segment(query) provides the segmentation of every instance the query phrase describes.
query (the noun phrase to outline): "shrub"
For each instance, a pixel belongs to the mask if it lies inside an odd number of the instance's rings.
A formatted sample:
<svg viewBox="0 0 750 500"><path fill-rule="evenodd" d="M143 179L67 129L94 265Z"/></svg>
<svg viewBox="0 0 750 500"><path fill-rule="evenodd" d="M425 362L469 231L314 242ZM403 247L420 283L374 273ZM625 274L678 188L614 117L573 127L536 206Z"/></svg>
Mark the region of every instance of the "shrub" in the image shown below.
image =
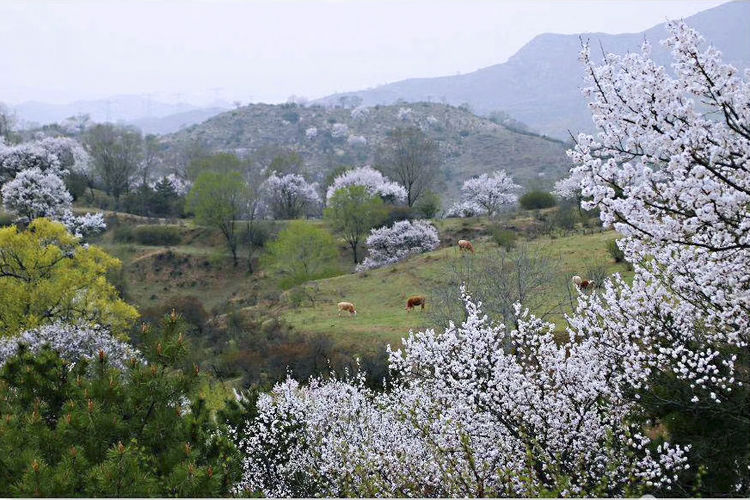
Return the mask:
<svg viewBox="0 0 750 500"><path fill-rule="evenodd" d="M266 245L267 252L262 259L269 268L281 276L280 284L282 288L289 288L307 281L333 276L337 273L337 253L335 240L329 232L304 221L291 221L285 229L279 233L278 238Z"/></svg>
<svg viewBox="0 0 750 500"><path fill-rule="evenodd" d="M428 219L432 219L440 212L442 204L440 196L436 193L432 191L426 191L416 204L414 208L421 217Z"/></svg>
<svg viewBox="0 0 750 500"><path fill-rule="evenodd" d="M623 250L621 250L617 244L617 240L610 240L607 244L607 248L608 252L612 257L617 264L625 260L625 256Z"/></svg>
<svg viewBox="0 0 750 500"><path fill-rule="evenodd" d="M576 216L576 212L571 204L565 203L567 204L561 204L553 217L553 223L555 226L567 231L574 229L577 217Z"/></svg>
<svg viewBox="0 0 750 500"><path fill-rule="evenodd" d="M135 241L133 227L129 225L117 225L114 229L113 234L113 238L115 242L126 243L131 243Z"/></svg>
<svg viewBox="0 0 750 500"><path fill-rule="evenodd" d="M143 245L164 246L172 246L180 243L181 239L179 228L175 226L147 225L142 226L138 226L133 229L133 237L135 241Z"/></svg>
<svg viewBox="0 0 750 500"><path fill-rule="evenodd" d="M539 190L534 190L526 193L518 200L522 208L529 210L534 209L550 208L556 205L556 199L551 193Z"/></svg>
<svg viewBox="0 0 750 500"><path fill-rule="evenodd" d="M498 226L494 226L490 229L492 240L500 247L509 250L515 247L516 242L517 238L517 234L513 231L502 228Z"/></svg>

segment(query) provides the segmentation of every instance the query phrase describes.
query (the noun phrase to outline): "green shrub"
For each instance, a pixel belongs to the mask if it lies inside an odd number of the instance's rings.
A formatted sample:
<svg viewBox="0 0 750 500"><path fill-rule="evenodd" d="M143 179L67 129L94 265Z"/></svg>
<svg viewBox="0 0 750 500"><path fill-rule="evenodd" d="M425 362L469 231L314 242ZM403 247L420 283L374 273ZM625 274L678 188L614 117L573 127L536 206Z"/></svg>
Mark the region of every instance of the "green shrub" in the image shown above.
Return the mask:
<svg viewBox="0 0 750 500"><path fill-rule="evenodd" d="M572 206L568 204L564 205L561 205L554 215L553 218L553 225L564 230L570 230L574 229L577 218L576 216L576 212Z"/></svg>
<svg viewBox="0 0 750 500"><path fill-rule="evenodd" d="M432 219L440 212L442 204L440 196L432 191L426 191L416 204L414 207L421 218Z"/></svg>
<svg viewBox="0 0 750 500"><path fill-rule="evenodd" d="M517 234L510 230L504 229L498 226L494 226L490 229L492 240L500 247L509 250L515 247L516 242L517 238Z"/></svg>
<svg viewBox="0 0 750 500"><path fill-rule="evenodd" d="M612 240L607 243L607 249L609 253L613 258L615 262L619 263L624 261L625 257L624 253L617 244L617 240Z"/></svg>
<svg viewBox="0 0 750 500"><path fill-rule="evenodd" d="M147 225L142 226L138 226L133 229L133 237L135 241L143 245L164 246L170 246L179 244L181 240L181 235L178 226Z"/></svg>
<svg viewBox="0 0 750 500"><path fill-rule="evenodd" d="M129 225L117 225L113 231L113 238L115 242L124 243L131 243L135 241L133 227Z"/></svg>
<svg viewBox="0 0 750 500"><path fill-rule="evenodd" d="M556 199L551 193L539 190L534 190L526 193L520 198L519 202L522 208L529 210L534 209L550 208L556 205Z"/></svg>
<svg viewBox="0 0 750 500"><path fill-rule="evenodd" d="M16 217L12 214L8 213L9 212L0 211L0 227L5 227L13 225L15 221Z"/></svg>

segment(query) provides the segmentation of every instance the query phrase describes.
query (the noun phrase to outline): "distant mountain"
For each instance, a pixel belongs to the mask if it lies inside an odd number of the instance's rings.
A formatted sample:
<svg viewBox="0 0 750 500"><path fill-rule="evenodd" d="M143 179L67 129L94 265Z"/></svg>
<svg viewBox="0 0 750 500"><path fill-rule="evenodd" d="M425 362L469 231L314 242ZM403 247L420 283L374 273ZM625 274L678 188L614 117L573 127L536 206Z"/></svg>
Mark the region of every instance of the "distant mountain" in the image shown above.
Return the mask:
<svg viewBox="0 0 750 500"><path fill-rule="evenodd" d="M568 131L590 130L592 126L590 116L580 92L583 72L577 57L581 48L580 39L589 40L598 51L599 44L608 52L621 54L630 51L638 51L644 38L652 43L654 59L663 64L669 63L669 53L658 42L666 37L665 24L661 24L641 33L612 35L600 33L590 33L577 35L542 34L531 40L506 62L463 75L429 78L410 79L362 91L335 94L315 102L334 106L345 100L361 100L364 105L389 104L397 102L437 101L458 105L466 102L478 114L487 114L492 111L503 111L541 133L555 137L568 138ZM701 32L707 41L723 52L724 60L740 68L750 67L750 1L735 1L699 13L686 19L687 23Z"/></svg>
<svg viewBox="0 0 750 500"><path fill-rule="evenodd" d="M281 149L297 151L303 157L305 170L314 181L323 182L328 172L339 166L359 166L375 163L377 151L389 131L396 127L418 126L427 136L439 142L443 164L435 186L449 198L455 197L462 182L469 176L504 168L521 184L550 187L553 181L565 174L569 168L565 143L514 129L453 106L434 103L415 103L410 105L376 106L368 109L361 114L350 109L313 106L253 104L220 114L201 123L161 138L168 155L180 155L181 148L190 148L196 145L211 151L225 151L268 159Z"/></svg>
<svg viewBox="0 0 750 500"><path fill-rule="evenodd" d="M226 108L216 107L210 107L208 108L201 108L160 117L149 117L141 118L128 122L132 125L136 126L145 134L157 134L161 135L175 132L181 129L194 124L200 123L218 114L226 111Z"/></svg>
<svg viewBox="0 0 750 500"><path fill-rule="evenodd" d="M68 104L56 104L34 101L28 101L12 107L22 123L42 125L59 122L71 116L83 114L88 114L93 121L98 122L142 123L145 128L158 129L165 133L177 130L180 125L196 123L230 107L225 103L219 103L209 108L204 108L185 103L168 103L157 101L141 95L120 95L105 99L76 101Z"/></svg>

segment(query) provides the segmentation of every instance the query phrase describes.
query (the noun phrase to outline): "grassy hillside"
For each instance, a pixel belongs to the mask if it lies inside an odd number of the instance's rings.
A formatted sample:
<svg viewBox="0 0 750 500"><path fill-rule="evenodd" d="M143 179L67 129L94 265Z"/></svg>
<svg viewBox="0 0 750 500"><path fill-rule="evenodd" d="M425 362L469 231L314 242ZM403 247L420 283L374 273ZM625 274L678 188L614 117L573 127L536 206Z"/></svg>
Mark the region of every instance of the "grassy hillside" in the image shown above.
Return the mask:
<svg viewBox="0 0 750 500"><path fill-rule="evenodd" d="M277 314L300 332L322 333L347 346L365 349L389 343L396 345L411 330L422 329L430 325L429 313L418 310L405 312L406 297L416 294L426 294L430 309L430 290L445 283L447 267L452 259L472 259L471 255L461 255L454 245L411 258L396 265L363 273L349 274L309 283L297 289L286 292L284 304L278 308ZM619 272L628 276L626 265L615 263L606 251L607 242L616 238L616 232L611 231L586 235L576 235L554 239L538 238L528 244L541 249L560 262L559 277L544 288L545 310L561 305L548 319L558 324L558 330L564 330L564 313L570 311L568 296L569 276L576 274L585 275L585 269L595 265L604 265L608 273ZM353 317L343 315L338 317L336 304L343 300L354 302L359 313ZM493 250L495 244L484 238L476 242L477 255Z"/></svg>
<svg viewBox="0 0 750 500"><path fill-rule="evenodd" d="M396 127L418 126L429 137L439 142L443 161L437 189L451 197L466 178L472 175L499 169L507 169L519 183L526 185L538 183L546 186L567 172L568 164L563 143L531 134L521 133L473 114L465 109L434 103L416 103L405 105L377 106L370 108L362 115L352 116L352 109L313 106L253 104L220 114L202 123L164 137L162 141L170 154L178 156L181 150L199 144L205 149L215 151L229 151L260 158L261 163L273 157L273 151L286 148L298 151L304 160L306 170L314 180L322 182L328 172L339 166L358 166L375 163L377 151L389 131Z"/></svg>

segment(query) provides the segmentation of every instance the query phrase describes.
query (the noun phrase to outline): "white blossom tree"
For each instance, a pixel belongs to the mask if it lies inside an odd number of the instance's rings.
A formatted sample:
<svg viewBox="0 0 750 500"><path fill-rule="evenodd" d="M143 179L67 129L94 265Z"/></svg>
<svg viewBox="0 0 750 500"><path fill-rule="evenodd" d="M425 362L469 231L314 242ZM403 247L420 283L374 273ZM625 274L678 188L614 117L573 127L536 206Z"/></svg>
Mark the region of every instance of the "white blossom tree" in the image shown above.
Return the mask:
<svg viewBox="0 0 750 500"><path fill-rule="evenodd" d="M37 167L33 167L20 171L14 179L4 184L1 190L4 208L8 211L17 215L27 223L38 217L45 217L58 220L71 207L72 199L62 180L55 172L48 170L44 172Z"/></svg>
<svg viewBox="0 0 750 500"><path fill-rule="evenodd" d="M562 496L619 495L657 488L670 489L676 473L685 467L684 450L663 443L653 452L647 448L649 441L628 419L631 406L616 383L620 376L606 358L601 358L592 343L571 338L558 344L549 325L517 309L519 329L508 332L504 326L492 324L466 296L467 319L459 326L450 325L443 334L430 330L408 335L403 350L389 351L391 369L398 377L388 392L375 393L365 388L361 376L350 381L314 379L307 388L290 379L258 400L258 418L239 431L239 440L246 453L243 489L273 496L538 496L549 492Z"/></svg>
<svg viewBox="0 0 750 500"><path fill-rule="evenodd" d="M648 43L640 54L606 55L602 64L593 63L586 46L582 54L590 83L586 90L598 135L580 135L571 154L586 209L599 208L603 222L624 234L619 244L636 270L631 285L619 276L603 283L598 294L580 294L564 338L555 338L554 328L517 307L514 331L487 321L479 306L465 296L466 320L441 332L426 330L404 338L402 351L388 350L394 381L383 393L369 393L360 381L314 380L307 388L288 380L258 402L259 415L238 436L247 448L244 488L271 495L462 496L596 496L675 492L682 473L698 469L698 487L717 473L726 478L722 495L746 495L750 489L747 439L750 317L750 85L711 48L702 49L700 36L682 23L672 23L666 44L673 50L673 76L651 60ZM651 399L666 405L679 418L719 416L739 430L740 443L713 443L731 458L719 472L711 463L688 464L692 445L679 430L658 431L663 422L643 421Z"/></svg>
<svg viewBox="0 0 750 500"><path fill-rule="evenodd" d="M356 185L365 187L370 195L379 196L385 201L394 202L402 202L406 200L406 191L404 187L397 183L390 180L381 173L368 165L366 166L349 170L336 177L331 185L327 188L326 197L327 202L333 196L335 192L342 188Z"/></svg>
<svg viewBox="0 0 750 500"><path fill-rule="evenodd" d="M269 208L274 217L278 219L293 219L301 216L320 205L322 201L318 192L318 183L308 183L303 176L291 173L284 175L279 175L274 171L264 182L262 190L265 203Z"/></svg>
<svg viewBox="0 0 750 500"><path fill-rule="evenodd" d="M60 357L69 362L97 359L101 356L106 356L111 366L125 371L130 360L134 359L139 362L144 362L140 352L127 343L117 339L104 328L88 325L59 322L23 332L18 336L0 339L0 368L4 365L8 360L18 354L20 349L28 349L31 353L36 354L46 347L50 348L58 353Z"/></svg>
<svg viewBox="0 0 750 500"><path fill-rule="evenodd" d="M439 239L437 229L428 221L424 220L406 221L397 221L390 227L384 227L372 230L366 241L366 245L368 249L368 256L355 268L359 271L381 267L399 262L412 255L431 251L439 246Z"/></svg>
<svg viewBox="0 0 750 500"><path fill-rule="evenodd" d="M18 216L20 222L27 223L38 217L46 217L63 223L76 236L84 236L103 230L105 226L102 214L87 214L83 216L75 216L71 211L72 198L63 181L63 177L71 171L85 172L89 165L88 157L80 144L69 138L45 138L40 141L22 144L14 147L6 148L0 147L0 179L5 180L0 191L5 209Z"/></svg>
<svg viewBox="0 0 750 500"><path fill-rule="evenodd" d="M503 169L490 174L485 174L466 180L462 187L462 201L471 203L480 207L482 207L483 213L492 216L496 214L500 208L516 203L517 199L516 191L521 189Z"/></svg>

